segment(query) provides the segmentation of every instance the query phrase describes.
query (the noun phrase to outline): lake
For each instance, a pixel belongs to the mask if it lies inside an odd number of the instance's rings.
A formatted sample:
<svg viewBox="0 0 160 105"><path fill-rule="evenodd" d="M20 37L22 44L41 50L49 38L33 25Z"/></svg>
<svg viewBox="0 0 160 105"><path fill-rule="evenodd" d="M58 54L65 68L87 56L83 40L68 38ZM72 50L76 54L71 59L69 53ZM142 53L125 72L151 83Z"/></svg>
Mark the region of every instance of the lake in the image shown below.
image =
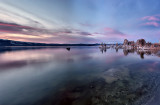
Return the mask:
<svg viewBox="0 0 160 105"><path fill-rule="evenodd" d="M150 51L142 52L144 51L125 50L121 49L117 50L113 49L102 50L97 46L89 47L73 47L69 50L64 47L44 48L46 47L38 48L34 48L10 47L0 49L0 105L160 105L160 99L159 101L160 93L160 57L156 55L156 51Z"/></svg>

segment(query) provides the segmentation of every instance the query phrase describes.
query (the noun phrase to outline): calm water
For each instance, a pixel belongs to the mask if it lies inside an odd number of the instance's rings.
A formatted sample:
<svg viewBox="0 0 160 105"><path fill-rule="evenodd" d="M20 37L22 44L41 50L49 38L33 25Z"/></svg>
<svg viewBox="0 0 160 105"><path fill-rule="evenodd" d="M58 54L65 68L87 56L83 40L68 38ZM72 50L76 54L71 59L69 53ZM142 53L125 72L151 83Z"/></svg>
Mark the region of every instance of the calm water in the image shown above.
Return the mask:
<svg viewBox="0 0 160 105"><path fill-rule="evenodd" d="M154 54L157 52L124 51L122 49L117 51L114 49L109 49L105 51L100 50L97 45L97 47L71 47L70 52L63 47L59 48L40 48L29 49L25 50L24 48L5 48L0 50L0 105L160 105L160 58Z"/></svg>

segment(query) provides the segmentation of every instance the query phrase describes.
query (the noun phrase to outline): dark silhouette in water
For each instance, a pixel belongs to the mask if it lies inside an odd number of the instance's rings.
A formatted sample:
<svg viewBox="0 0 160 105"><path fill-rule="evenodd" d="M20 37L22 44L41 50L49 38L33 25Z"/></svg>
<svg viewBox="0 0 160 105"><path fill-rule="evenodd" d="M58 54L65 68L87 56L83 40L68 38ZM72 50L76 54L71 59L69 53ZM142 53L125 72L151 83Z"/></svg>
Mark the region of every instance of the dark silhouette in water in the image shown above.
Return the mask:
<svg viewBox="0 0 160 105"><path fill-rule="evenodd" d="M134 53L136 51L133 49L123 49L123 52L126 57L129 53Z"/></svg>
<svg viewBox="0 0 160 105"><path fill-rule="evenodd" d="M107 50L106 48L100 48L100 50L103 54L104 51L106 54Z"/></svg>
<svg viewBox="0 0 160 105"><path fill-rule="evenodd" d="M141 59L144 59L144 52L141 52L140 55Z"/></svg>
<svg viewBox="0 0 160 105"><path fill-rule="evenodd" d="M118 53L118 48L116 48L116 52Z"/></svg>
<svg viewBox="0 0 160 105"><path fill-rule="evenodd" d="M69 51L70 51L70 47L65 48Z"/></svg>

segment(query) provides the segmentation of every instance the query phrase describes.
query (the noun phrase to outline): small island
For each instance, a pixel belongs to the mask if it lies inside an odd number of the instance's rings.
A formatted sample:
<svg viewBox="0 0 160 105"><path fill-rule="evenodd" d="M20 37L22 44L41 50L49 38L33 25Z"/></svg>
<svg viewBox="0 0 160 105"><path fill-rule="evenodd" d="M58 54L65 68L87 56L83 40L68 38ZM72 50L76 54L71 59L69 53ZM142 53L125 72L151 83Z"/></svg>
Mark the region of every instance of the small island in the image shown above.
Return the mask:
<svg viewBox="0 0 160 105"><path fill-rule="evenodd" d="M126 49L131 49L144 50L160 50L160 43L155 43L147 42L143 39L139 39L135 42L133 41L129 41L126 39L125 39L123 44L123 48Z"/></svg>
<svg viewBox="0 0 160 105"><path fill-rule="evenodd" d="M160 43L156 43L146 42L145 39L139 39L135 42L133 41L129 41L126 39L125 38L123 44L117 44L119 43L113 44L108 44L108 47L107 44L103 43L99 45L101 46L98 48L105 49L111 48L120 49L125 49L130 50L128 49L142 50L160 50Z"/></svg>

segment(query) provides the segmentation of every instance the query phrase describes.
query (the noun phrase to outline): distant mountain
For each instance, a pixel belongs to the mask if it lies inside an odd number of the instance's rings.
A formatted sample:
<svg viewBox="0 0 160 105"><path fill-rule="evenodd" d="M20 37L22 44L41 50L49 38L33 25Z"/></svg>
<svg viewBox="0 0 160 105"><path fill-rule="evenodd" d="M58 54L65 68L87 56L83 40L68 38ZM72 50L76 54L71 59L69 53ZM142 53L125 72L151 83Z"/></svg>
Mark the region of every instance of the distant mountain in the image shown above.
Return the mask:
<svg viewBox="0 0 160 105"><path fill-rule="evenodd" d="M0 46L95 46L100 44L53 44L39 43L28 42L16 41L10 40L0 39Z"/></svg>

